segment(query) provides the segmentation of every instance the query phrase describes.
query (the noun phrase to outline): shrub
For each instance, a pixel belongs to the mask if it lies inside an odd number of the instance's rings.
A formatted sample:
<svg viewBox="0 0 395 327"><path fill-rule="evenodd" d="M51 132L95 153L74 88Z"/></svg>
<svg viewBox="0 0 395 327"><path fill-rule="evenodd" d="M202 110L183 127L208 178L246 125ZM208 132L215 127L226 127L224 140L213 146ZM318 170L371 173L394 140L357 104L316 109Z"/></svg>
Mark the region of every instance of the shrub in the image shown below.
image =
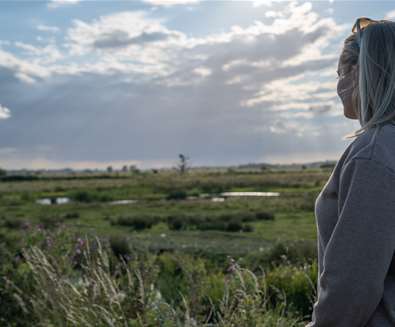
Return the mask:
<svg viewBox="0 0 395 327"><path fill-rule="evenodd" d="M41 216L39 219L39 221L43 228L48 229L52 229L59 226L64 220L64 218L60 216Z"/></svg>
<svg viewBox="0 0 395 327"><path fill-rule="evenodd" d="M313 283L308 287L309 282L304 273L315 279L316 266L299 268L279 267L260 276L232 261L225 270L218 267L209 266L207 261L195 256L178 253L157 255L137 252L135 248L130 249L126 238L119 236L111 237L110 244L86 238L67 238L55 231L40 231L44 237L49 236L53 242L51 247L23 245L23 259L16 260L3 254L1 245L5 243L0 236L0 262L9 261L0 265L0 325L23 326L137 326L203 326L222 327L233 326L302 327L306 324L292 312L309 313L308 300L313 291ZM130 251L135 260L117 260L116 256L121 257Z"/></svg>
<svg viewBox="0 0 395 327"><path fill-rule="evenodd" d="M302 265L313 263L317 258L316 240L296 240L298 241L290 240L277 240L274 244L267 248L262 252L258 252L250 253L244 257L246 264L254 271L258 271L260 266L267 267L273 267L284 264Z"/></svg>
<svg viewBox="0 0 395 327"><path fill-rule="evenodd" d="M186 192L183 190L173 190L167 195L166 199L169 200L179 200L186 199L187 197L187 192Z"/></svg>
<svg viewBox="0 0 395 327"><path fill-rule="evenodd" d="M239 218L242 222L251 222L255 220L256 220L256 215L254 213L245 211L246 212L242 212L236 215L235 216Z"/></svg>
<svg viewBox="0 0 395 327"><path fill-rule="evenodd" d="M187 227L187 222L186 217L173 216L169 216L167 219L168 228L171 230L179 230L186 229Z"/></svg>
<svg viewBox="0 0 395 327"><path fill-rule="evenodd" d="M254 227L252 225L248 224L244 224L242 228L242 231L245 232L252 232L254 231Z"/></svg>
<svg viewBox="0 0 395 327"><path fill-rule="evenodd" d="M128 241L126 237L116 236L111 236L109 241L111 250L116 257L121 257L124 259L129 259L131 255L131 249L129 245Z"/></svg>
<svg viewBox="0 0 395 327"><path fill-rule="evenodd" d="M113 200L113 198L111 195L104 193L98 192L78 191L74 191L69 194L69 197L73 200L79 202L87 203L96 202L105 202Z"/></svg>
<svg viewBox="0 0 395 327"><path fill-rule="evenodd" d="M91 194L86 191L76 191L71 194L70 197L71 198L76 201L81 202L92 202L93 200L93 198Z"/></svg>
<svg viewBox="0 0 395 327"><path fill-rule="evenodd" d="M10 229L21 229L25 227L28 222L26 220L18 218L5 218L3 221L3 226Z"/></svg>
<svg viewBox="0 0 395 327"><path fill-rule="evenodd" d="M75 219L80 217L80 214L77 212L68 212L70 213L65 213L62 217L62 218L67 219Z"/></svg>
<svg viewBox="0 0 395 327"><path fill-rule="evenodd" d="M0 180L7 182L13 182L26 181L30 181L39 180L39 177L34 175L6 175L8 176L4 176L0 177Z"/></svg>
<svg viewBox="0 0 395 327"><path fill-rule="evenodd" d="M283 266L279 266L270 271L266 275L266 281L269 287L269 292L271 299L271 304L275 307L284 302L288 303L288 309L293 311L300 315L305 316L309 315L312 310L312 301L316 292L315 286L316 270L315 266L298 267L290 265L285 265Z"/></svg>
<svg viewBox="0 0 395 327"><path fill-rule="evenodd" d="M233 220L228 223L226 227L226 231L233 232L240 232L238 231L242 230L243 226L241 222L236 220Z"/></svg>
<svg viewBox="0 0 395 327"><path fill-rule="evenodd" d="M159 221L154 221L153 217L147 216L120 216L115 222L115 224L123 226L129 226L135 229L136 230L142 230L151 228L154 224L158 222Z"/></svg>
<svg viewBox="0 0 395 327"><path fill-rule="evenodd" d="M202 193L203 192L205 193L218 194L226 191L226 186L219 184L208 183L201 186Z"/></svg>
<svg viewBox="0 0 395 327"><path fill-rule="evenodd" d="M233 232L238 232L243 230L247 231L251 231L253 230L252 226L246 227L249 225L243 225L241 221L235 218L233 218L229 221L225 221L222 219L218 219L213 218L203 221L202 219L197 225L196 223L196 228L199 230L215 230Z"/></svg>
<svg viewBox="0 0 395 327"><path fill-rule="evenodd" d="M317 193L315 192L304 192L303 194L303 198L299 204L298 207L300 209L308 211L314 211L315 202L317 195Z"/></svg>
<svg viewBox="0 0 395 327"><path fill-rule="evenodd" d="M20 196L20 199L25 202L28 202L32 200L32 196L31 193L27 192L23 192Z"/></svg>
<svg viewBox="0 0 395 327"><path fill-rule="evenodd" d="M227 223L222 221L216 220L211 221L201 222L200 224L196 225L196 228L199 230L220 230L225 231L227 228Z"/></svg>
<svg viewBox="0 0 395 327"><path fill-rule="evenodd" d="M265 212L261 211L260 212L256 212L255 215L256 219L259 220L274 220L275 217L273 213L269 212Z"/></svg>

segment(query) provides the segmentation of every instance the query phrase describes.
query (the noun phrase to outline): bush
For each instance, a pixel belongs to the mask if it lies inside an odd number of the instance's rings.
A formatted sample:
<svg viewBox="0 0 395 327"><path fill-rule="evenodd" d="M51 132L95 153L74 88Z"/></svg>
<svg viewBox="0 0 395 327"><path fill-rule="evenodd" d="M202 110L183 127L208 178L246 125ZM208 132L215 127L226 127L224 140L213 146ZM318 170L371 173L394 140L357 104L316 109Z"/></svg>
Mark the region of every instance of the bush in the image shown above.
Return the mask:
<svg viewBox="0 0 395 327"><path fill-rule="evenodd" d="M182 230L187 228L187 223L188 225L187 219L186 217L172 216L168 216L167 221L168 228L171 230Z"/></svg>
<svg viewBox="0 0 395 327"><path fill-rule="evenodd" d="M124 259L129 259L131 255L131 249L128 242L127 238L119 236L111 236L109 241L111 250L116 257L121 257Z"/></svg>
<svg viewBox="0 0 395 327"><path fill-rule="evenodd" d="M197 225L196 223L196 228L199 230L215 230L231 232L238 232L243 230L246 231L252 231L253 227L246 224L242 224L241 220L234 218L233 218L229 221L225 221L222 219L218 219L212 218L205 221L201 220Z"/></svg>
<svg viewBox="0 0 395 327"><path fill-rule="evenodd" d="M51 239L51 246L35 245L23 240L22 258L15 259L14 254L8 255L2 252L3 238L0 234L0 325L21 326L143 326L210 326L214 327L235 326L239 327L254 326L277 326L302 327L306 324L292 312L309 313L309 297L313 293L314 283L309 284L308 275L314 280L317 266L295 267L278 267L260 276L245 268L241 268L233 259L226 267L211 266L205 259L191 255L179 253L156 255L130 249L126 238L119 236L112 237L109 244L96 239L75 237L60 228L61 233L40 230L40 240ZM126 259L129 251L133 256L133 260ZM120 260L115 257L123 257L127 260Z"/></svg>
<svg viewBox="0 0 395 327"><path fill-rule="evenodd" d="M39 219L39 221L43 228L48 229L52 229L59 226L64 220L64 218L60 216L41 216Z"/></svg>
<svg viewBox="0 0 395 327"><path fill-rule="evenodd" d="M273 213L269 212L265 212L261 211L262 212L256 212L255 215L256 219L259 220L274 220L274 216L275 217Z"/></svg>
<svg viewBox="0 0 395 327"><path fill-rule="evenodd" d="M195 314L198 312L201 305L202 299L205 295L204 290L202 287L208 274L204 259L185 254L175 254L163 253L158 258L159 272L157 284L162 295L165 300L175 306L180 305L184 297L191 305L191 314Z"/></svg>
<svg viewBox="0 0 395 327"><path fill-rule="evenodd" d="M255 220L256 220L256 215L254 213L245 211L245 212L240 213L236 215L235 216L239 218L242 222L251 222Z"/></svg>
<svg viewBox="0 0 395 327"><path fill-rule="evenodd" d="M80 191L70 192L69 197L73 200L79 202L87 203L96 202L107 202L113 200L113 197L110 195L105 193L97 192Z"/></svg>
<svg viewBox="0 0 395 327"><path fill-rule="evenodd" d="M153 217L147 216L140 216L136 217L132 216L121 216L114 222L112 223L123 226L128 226L133 228L136 230L142 230L151 228L154 224L158 222L159 221L154 221Z"/></svg>
<svg viewBox="0 0 395 327"><path fill-rule="evenodd" d="M226 227L226 231L233 232L240 232L238 231L242 230L243 226L241 222L236 220L233 220L228 223Z"/></svg>
<svg viewBox="0 0 395 327"><path fill-rule="evenodd" d="M201 188L202 192L207 193L214 194L218 194L226 191L226 186L219 184L208 183L206 184L201 186Z"/></svg>
<svg viewBox="0 0 395 327"><path fill-rule="evenodd" d="M317 258L316 240L285 240L287 241L277 240L274 244L267 248L262 252L256 252L250 253L244 257L246 264L254 271L258 271L260 266L267 267L274 267L279 265L288 264L299 265L312 264Z"/></svg>
<svg viewBox="0 0 395 327"><path fill-rule="evenodd" d="M279 266L270 271L266 275L266 281L269 287L269 292L271 299L271 304L275 307L284 302L288 303L288 310L293 311L299 315L306 316L311 315L313 299L316 292L315 286L316 274L317 276L316 266L306 266L301 268L290 265L286 265L284 266Z"/></svg>
<svg viewBox="0 0 395 327"><path fill-rule="evenodd" d="M62 218L67 219L76 219L80 217L80 214L77 212L69 212L71 213L67 213L62 216Z"/></svg>
<svg viewBox="0 0 395 327"><path fill-rule="evenodd" d="M76 201L81 202L86 202L86 203L94 201L93 200L93 198L91 194L85 191L75 191L77 192L73 192L70 196L70 198Z"/></svg>
<svg viewBox="0 0 395 327"><path fill-rule="evenodd" d="M3 226L10 229L21 229L25 227L28 223L26 220L18 218L6 218L4 219L3 220Z"/></svg>
<svg viewBox="0 0 395 327"><path fill-rule="evenodd" d="M186 192L183 190L173 190L167 195L166 199L169 200L179 200L186 199L187 197L187 192Z"/></svg>
<svg viewBox="0 0 395 327"><path fill-rule="evenodd" d="M227 228L227 223L222 221L215 220L213 221L208 221L199 223L201 224L196 225L196 228L199 230L220 230L225 231Z"/></svg>
<svg viewBox="0 0 395 327"><path fill-rule="evenodd" d="M303 198L299 204L298 207L299 209L309 211L314 211L315 204L315 200L316 200L318 194L315 192L304 192L303 194Z"/></svg>
<svg viewBox="0 0 395 327"><path fill-rule="evenodd" d="M0 177L0 180L7 182L13 182L26 181L30 181L39 180L39 177L34 175L8 175Z"/></svg>
<svg viewBox="0 0 395 327"><path fill-rule="evenodd" d="M20 199L24 202L30 202L32 199L33 198L31 193L27 192L23 192L20 196Z"/></svg>
<svg viewBox="0 0 395 327"><path fill-rule="evenodd" d="M245 232L252 232L254 231L254 227L253 226L248 224L244 224L242 228L242 231Z"/></svg>

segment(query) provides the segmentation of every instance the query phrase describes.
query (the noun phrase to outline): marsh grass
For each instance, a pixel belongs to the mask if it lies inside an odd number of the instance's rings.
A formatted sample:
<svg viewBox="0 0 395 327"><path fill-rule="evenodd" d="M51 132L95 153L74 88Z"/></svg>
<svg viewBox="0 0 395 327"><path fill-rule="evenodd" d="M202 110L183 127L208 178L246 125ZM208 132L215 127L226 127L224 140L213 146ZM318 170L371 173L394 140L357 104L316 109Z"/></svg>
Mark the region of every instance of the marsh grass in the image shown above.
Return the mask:
<svg viewBox="0 0 395 327"><path fill-rule="evenodd" d="M297 305L297 285L304 284L300 290L307 294L311 293L309 286L314 287L309 272L309 267L299 268L285 268L285 275L280 268L259 275L246 268L241 267L234 259L230 258L224 270L209 273L203 260L179 254L167 254L163 257L141 252L135 252L128 256L115 257L106 241L86 237L79 238L70 249L63 248L55 250L51 248L46 249L36 245L24 248L22 252L23 261L18 268L23 272L28 283L18 284L10 276L6 277L2 276L6 290L11 294L24 316L28 318L30 326L79 326L83 327L104 326L153 326L196 326L241 327L304 326ZM291 279L293 273L298 281L287 286L285 276ZM170 299L175 294L178 301ZM288 297L294 305L287 303ZM167 287L163 287L163 281Z"/></svg>
<svg viewBox="0 0 395 327"><path fill-rule="evenodd" d="M308 319L312 308L316 273L316 248L313 207L314 200L330 171L276 172L265 171L261 173L191 173L182 177L169 173L145 174L111 174L88 176L41 177L29 180L3 180L0 185L0 326L145 326L204 326L239 327L304 326L303 319ZM203 193L215 194L222 191L266 191L281 192L281 197L255 198L230 198L221 203L212 202L210 198L185 199L185 195L198 197ZM35 203L37 198L72 196L72 201L66 204L45 206ZM108 200L137 199L136 203L125 205L111 205ZM175 190L184 191L178 195Z"/></svg>

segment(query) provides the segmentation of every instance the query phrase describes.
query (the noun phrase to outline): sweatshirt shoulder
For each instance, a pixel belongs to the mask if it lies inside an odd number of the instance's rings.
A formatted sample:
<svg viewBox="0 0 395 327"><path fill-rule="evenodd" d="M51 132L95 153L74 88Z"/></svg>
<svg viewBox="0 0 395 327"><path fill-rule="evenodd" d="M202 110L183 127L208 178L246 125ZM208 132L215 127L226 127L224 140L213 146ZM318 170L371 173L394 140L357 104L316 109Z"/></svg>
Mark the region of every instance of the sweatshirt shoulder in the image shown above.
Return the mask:
<svg viewBox="0 0 395 327"><path fill-rule="evenodd" d="M355 139L346 150L344 155L343 166L347 165L348 163L356 160L359 161L364 161L373 163L383 167L388 172L395 174L395 124L388 123L384 125L372 128L366 131Z"/></svg>

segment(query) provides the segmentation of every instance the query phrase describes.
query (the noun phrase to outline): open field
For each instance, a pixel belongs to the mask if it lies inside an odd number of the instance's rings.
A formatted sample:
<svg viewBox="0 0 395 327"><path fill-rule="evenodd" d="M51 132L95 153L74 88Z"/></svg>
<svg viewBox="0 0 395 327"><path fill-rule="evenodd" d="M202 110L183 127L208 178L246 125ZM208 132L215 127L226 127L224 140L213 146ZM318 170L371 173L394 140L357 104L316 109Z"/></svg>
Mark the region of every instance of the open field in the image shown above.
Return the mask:
<svg viewBox="0 0 395 327"><path fill-rule="evenodd" d="M157 248L187 248L204 249L232 254L242 254L265 246L276 239L307 240L314 240L316 236L313 208L315 199L328 177L328 171L317 171L312 171L241 174L195 174L180 176L175 173L132 175L126 174L94 176L55 177L45 176L37 180L25 181L4 181L0 183L0 220L2 230L18 230L18 223L47 224L62 223L71 228L80 231L93 231L101 235L121 235L129 237L131 242L148 245ZM183 220L185 215L199 219L215 219L219 216L228 216L221 219L251 220L245 223L253 227L248 231L229 231L210 229L200 230L192 225L189 229L170 230L167 221L169 215ZM222 192L280 192L280 197L238 197L228 198L222 202L214 202L207 194L217 196ZM153 220L153 225L149 228L135 228L124 220L135 218ZM70 198L70 203L49 205L38 204L37 199L48 198ZM256 215L263 212L273 214L273 219L255 219L245 216L249 214ZM112 201L133 199L137 202L126 204L111 204ZM206 197L198 196L206 193Z"/></svg>
<svg viewBox="0 0 395 327"><path fill-rule="evenodd" d="M28 321L37 326L227 326L289 326L302 327L309 319L314 298L317 269L316 256L316 231L314 215L314 201L330 174L330 169L306 170L299 171L253 172L248 173L226 172L222 173L192 172L182 175L173 172L143 173L82 174L58 176L53 175L6 177L0 183L0 277L4 283L0 287L0 324L7 326L24 326ZM223 196L223 192L278 192L279 196ZM92 295L88 285L96 285L99 297ZM116 311L112 303L114 297L120 297ZM160 294L161 308L154 298ZM140 290L133 293L134 287L140 284ZM125 268L129 277L125 280Z"/></svg>

